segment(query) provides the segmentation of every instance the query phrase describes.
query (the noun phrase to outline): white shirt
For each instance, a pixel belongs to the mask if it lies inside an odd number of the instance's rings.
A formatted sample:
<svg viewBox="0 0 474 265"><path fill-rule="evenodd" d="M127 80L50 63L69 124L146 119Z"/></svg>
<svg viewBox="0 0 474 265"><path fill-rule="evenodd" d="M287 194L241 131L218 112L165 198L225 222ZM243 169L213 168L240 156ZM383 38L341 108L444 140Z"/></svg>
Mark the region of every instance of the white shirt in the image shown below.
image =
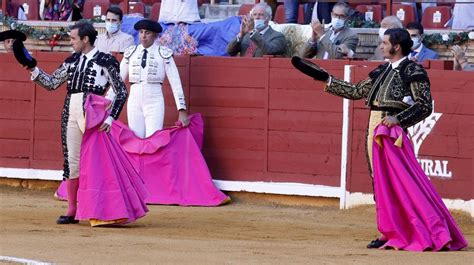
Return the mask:
<svg viewBox="0 0 474 265"><path fill-rule="evenodd" d="M395 62L391 63L390 64L392 68L393 69L397 68L401 62L407 58L407 56L404 57L400 59Z"/></svg>
<svg viewBox="0 0 474 265"><path fill-rule="evenodd" d="M260 35L264 35L265 33L266 32L267 32L270 27L271 26L267 26L266 28L259 32L260 34ZM250 33L250 37L251 37L257 32L258 32L256 29L252 30Z"/></svg>
<svg viewBox="0 0 474 265"><path fill-rule="evenodd" d="M460 30L464 30L470 28L474 28L474 3L458 3L461 2L472 2L472 0L458 0L453 9L453 16L452 29Z"/></svg>
<svg viewBox="0 0 474 265"><path fill-rule="evenodd" d="M134 45L134 40L132 36L119 30L116 33L110 34L107 32L98 36L95 45L99 51L106 53L117 52L124 52L125 49L133 45Z"/></svg>
<svg viewBox="0 0 474 265"><path fill-rule="evenodd" d="M340 31L336 33L333 29L332 32L332 33L330 37L331 42L334 42L335 38L339 35ZM326 50L323 56L323 59L327 59L329 58L329 54ZM323 36L321 36L319 40L321 40L325 35L324 33Z"/></svg>
<svg viewBox="0 0 474 265"><path fill-rule="evenodd" d="M200 21L200 19L198 7L197 0L162 0L158 22L172 23L183 22L190 23Z"/></svg>

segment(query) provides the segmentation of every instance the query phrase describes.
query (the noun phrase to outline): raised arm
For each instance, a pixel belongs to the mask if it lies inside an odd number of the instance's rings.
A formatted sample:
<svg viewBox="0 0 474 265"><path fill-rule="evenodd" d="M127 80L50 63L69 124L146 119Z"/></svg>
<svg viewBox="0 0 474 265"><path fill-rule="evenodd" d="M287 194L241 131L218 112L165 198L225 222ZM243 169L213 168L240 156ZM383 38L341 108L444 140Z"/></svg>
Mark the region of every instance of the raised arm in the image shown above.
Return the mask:
<svg viewBox="0 0 474 265"><path fill-rule="evenodd" d="M66 63L62 63L58 69L54 71L52 75L48 74L36 66L31 72L31 80L37 84L50 91L56 90L58 88L67 80L68 76L68 65L70 65Z"/></svg>

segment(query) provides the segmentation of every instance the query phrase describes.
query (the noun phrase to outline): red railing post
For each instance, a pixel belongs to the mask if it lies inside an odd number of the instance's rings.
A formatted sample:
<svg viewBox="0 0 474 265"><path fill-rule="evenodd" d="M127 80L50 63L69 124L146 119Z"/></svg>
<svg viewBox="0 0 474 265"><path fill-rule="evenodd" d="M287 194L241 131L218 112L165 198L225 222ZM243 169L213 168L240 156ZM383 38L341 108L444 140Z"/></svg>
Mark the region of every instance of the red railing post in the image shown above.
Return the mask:
<svg viewBox="0 0 474 265"><path fill-rule="evenodd" d="M7 0L2 0L2 5L1 10L2 8L3 15L7 15L7 7L6 9L7 5Z"/></svg>
<svg viewBox="0 0 474 265"><path fill-rule="evenodd" d="M387 7L386 16L390 16L392 12L392 0L387 0L386 3Z"/></svg>

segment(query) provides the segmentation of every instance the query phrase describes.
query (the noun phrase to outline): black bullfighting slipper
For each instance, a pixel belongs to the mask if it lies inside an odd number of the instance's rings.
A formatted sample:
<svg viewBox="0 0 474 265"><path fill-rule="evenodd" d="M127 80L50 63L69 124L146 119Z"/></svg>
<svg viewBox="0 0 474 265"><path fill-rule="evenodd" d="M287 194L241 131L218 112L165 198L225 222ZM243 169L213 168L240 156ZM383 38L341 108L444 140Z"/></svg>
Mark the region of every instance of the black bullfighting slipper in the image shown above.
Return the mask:
<svg viewBox="0 0 474 265"><path fill-rule="evenodd" d="M80 222L77 220L75 220L75 216L61 216L57 219L56 223L59 224L76 224Z"/></svg>
<svg viewBox="0 0 474 265"><path fill-rule="evenodd" d="M301 58L297 56L293 56L291 61L294 67L303 73L317 80L322 81L327 81L329 78L329 74L323 69L317 65L308 60Z"/></svg>
<svg viewBox="0 0 474 265"><path fill-rule="evenodd" d="M367 248L379 248L383 246L387 241L383 240L381 240L377 238L377 239L370 242L367 246Z"/></svg>

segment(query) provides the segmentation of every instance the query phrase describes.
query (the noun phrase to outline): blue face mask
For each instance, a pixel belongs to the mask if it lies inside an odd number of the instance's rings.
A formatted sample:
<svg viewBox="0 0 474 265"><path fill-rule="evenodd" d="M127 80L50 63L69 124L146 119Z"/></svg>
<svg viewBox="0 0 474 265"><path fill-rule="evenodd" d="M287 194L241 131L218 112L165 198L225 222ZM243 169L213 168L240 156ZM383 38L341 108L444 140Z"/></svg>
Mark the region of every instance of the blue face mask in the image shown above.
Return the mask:
<svg viewBox="0 0 474 265"><path fill-rule="evenodd" d="M421 44L420 37L413 37L411 38L413 42L412 50L416 50Z"/></svg>
<svg viewBox="0 0 474 265"><path fill-rule="evenodd" d="M265 19L254 19L254 26L256 30L261 30L265 28L266 27L265 23Z"/></svg>
<svg viewBox="0 0 474 265"><path fill-rule="evenodd" d="M105 25L107 32L111 34L116 33L119 29L119 24L117 23L106 22Z"/></svg>
<svg viewBox="0 0 474 265"><path fill-rule="evenodd" d="M332 17L331 24L333 28L337 30L343 28L345 24L345 19L335 18L337 17Z"/></svg>

